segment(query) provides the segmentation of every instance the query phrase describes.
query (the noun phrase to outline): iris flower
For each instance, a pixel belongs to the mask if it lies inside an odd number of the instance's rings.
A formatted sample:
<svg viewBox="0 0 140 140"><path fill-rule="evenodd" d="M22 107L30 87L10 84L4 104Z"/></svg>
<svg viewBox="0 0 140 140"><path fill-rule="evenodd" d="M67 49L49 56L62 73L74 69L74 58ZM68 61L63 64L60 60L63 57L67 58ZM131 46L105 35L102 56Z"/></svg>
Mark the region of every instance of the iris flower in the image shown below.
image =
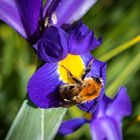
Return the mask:
<svg viewBox="0 0 140 140"><path fill-rule="evenodd" d="M68 69L76 78L80 78L84 72L89 63L93 58L90 52L98 46L100 45L101 41L100 39L96 39L93 32L85 25L81 22L77 20L79 20L96 1L94 0L48 0L44 6L42 4L42 0L0 0L0 19L7 23L13 28L29 42L33 47L40 60L44 62L44 65L37 70L33 75L29 81L28 86L28 93L31 100L34 104L41 108L58 107L63 106L62 101L58 92L59 86L66 83L71 85L72 81L68 77L66 69ZM95 58L92 67L91 65L91 70L86 76L90 76L100 78L102 79L105 85L105 63L101 62L96 59ZM91 101L78 105L81 109L86 110L96 102L94 101ZM100 94L99 100L103 94L103 89L102 87ZM76 21L78 21L77 23L73 24Z"/></svg>
<svg viewBox="0 0 140 140"><path fill-rule="evenodd" d="M65 121L62 123L59 129L59 133L65 135L71 134L72 133L78 129L83 125L86 123L90 123L90 128L91 136L93 140L122 140L122 121L123 117L130 115L132 111L131 103L126 91L127 90L123 87L121 87L118 92L116 96L112 99L111 99L104 95L103 99L98 106L95 113L90 114L92 113L86 113L86 115L84 117L80 118L76 118L71 120Z"/></svg>
<svg viewBox="0 0 140 140"><path fill-rule="evenodd" d="M70 0L47 0L47 1L44 6L42 0L0 0L0 19L7 23L9 25L13 28L22 36L26 39L32 44L36 43L38 39L42 37L44 31L47 26L53 25L61 27L64 24L71 24L75 21L79 20L90 8L96 1L96 0Z"/></svg>
<svg viewBox="0 0 140 140"><path fill-rule="evenodd" d="M90 53L90 51L97 47L100 43L100 39L98 40L94 37L93 32L86 27L88 26L86 26L80 22L77 24L72 28L71 28L66 32L60 29L58 31L56 27L52 26L46 29L46 35L40 40L36 43L34 47L39 50L38 54L44 61L48 61L50 63L46 63L34 73L30 80L29 79L28 90L29 96L33 103L42 108L56 107L63 106L62 102L63 102L60 96L58 89L61 85L68 84L72 84L73 82L69 77L66 69L68 69L72 74L72 75L78 79L80 79L84 73L84 70L88 67L89 63L93 58L93 57ZM104 85L105 83L105 73L106 68L105 63L102 62L96 59L94 59L91 67L91 71L85 76L90 77L95 77L103 79ZM84 109L84 106L85 102L78 106ZM92 102L87 102L88 105L89 103L89 107L94 103ZM103 87L100 94L101 96L103 92ZM46 49L44 46L47 45Z"/></svg>

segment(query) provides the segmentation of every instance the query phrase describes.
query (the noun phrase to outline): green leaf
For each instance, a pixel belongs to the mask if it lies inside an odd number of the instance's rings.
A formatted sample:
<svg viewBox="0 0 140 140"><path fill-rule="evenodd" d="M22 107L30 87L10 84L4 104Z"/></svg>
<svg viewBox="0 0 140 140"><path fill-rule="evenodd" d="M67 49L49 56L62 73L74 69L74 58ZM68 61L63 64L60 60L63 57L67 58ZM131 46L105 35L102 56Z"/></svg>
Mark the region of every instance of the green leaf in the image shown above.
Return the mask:
<svg viewBox="0 0 140 140"><path fill-rule="evenodd" d="M119 87L119 86L124 85L131 76L139 69L140 63L140 52L138 52L136 56L129 62L128 66L125 67L125 69L120 70L120 74L112 83L107 89L106 92L108 96L113 97L116 95L116 92Z"/></svg>
<svg viewBox="0 0 140 140"><path fill-rule="evenodd" d="M111 59L122 52L136 44L140 42L140 35L138 35L138 36L127 42L119 46L112 50L107 53L106 53L100 57L98 58L103 61L107 61Z"/></svg>
<svg viewBox="0 0 140 140"><path fill-rule="evenodd" d="M25 100L10 129L8 134L6 138L6 140L52 140L56 134L58 129L60 125L64 115L66 111L66 109L64 108L46 109L34 108L28 100Z"/></svg>

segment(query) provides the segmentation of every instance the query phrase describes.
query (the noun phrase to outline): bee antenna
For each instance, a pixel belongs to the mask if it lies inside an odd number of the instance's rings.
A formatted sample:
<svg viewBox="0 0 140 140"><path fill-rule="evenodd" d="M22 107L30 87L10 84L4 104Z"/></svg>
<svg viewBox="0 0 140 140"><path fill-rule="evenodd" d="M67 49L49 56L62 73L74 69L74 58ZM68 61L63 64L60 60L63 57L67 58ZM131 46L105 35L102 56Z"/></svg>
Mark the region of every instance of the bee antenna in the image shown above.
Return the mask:
<svg viewBox="0 0 140 140"><path fill-rule="evenodd" d="M89 65L92 65L94 60L96 59L94 57L90 60Z"/></svg>
<svg viewBox="0 0 140 140"><path fill-rule="evenodd" d="M84 74L83 74L81 79L84 79L87 74L91 71L91 68L93 64L93 62L95 58L93 57L89 62L87 67L84 72Z"/></svg>
<svg viewBox="0 0 140 140"><path fill-rule="evenodd" d="M80 84L81 86L82 82L74 76L73 75L67 68L62 65L59 66L63 67L67 72L69 77L70 78L78 84Z"/></svg>
<svg viewBox="0 0 140 140"><path fill-rule="evenodd" d="M69 70L67 68L62 65L59 65L62 67L67 70Z"/></svg>

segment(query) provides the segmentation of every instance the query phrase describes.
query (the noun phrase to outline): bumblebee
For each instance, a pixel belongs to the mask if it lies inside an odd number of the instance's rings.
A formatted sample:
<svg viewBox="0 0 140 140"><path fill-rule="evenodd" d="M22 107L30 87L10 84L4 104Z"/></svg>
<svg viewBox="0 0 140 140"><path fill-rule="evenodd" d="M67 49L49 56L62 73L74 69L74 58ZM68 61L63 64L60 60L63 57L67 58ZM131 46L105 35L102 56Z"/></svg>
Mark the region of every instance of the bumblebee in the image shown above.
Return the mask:
<svg viewBox="0 0 140 140"><path fill-rule="evenodd" d="M71 72L66 68L62 65L63 68L66 69L67 73L68 73L68 77L72 79L74 82L74 84L65 84L60 86L59 89L59 93L63 101L63 106L66 107L70 107L70 106L85 102L90 101L98 97L100 93L102 86L103 88L103 83L102 76L98 77L86 77L87 74L91 71L91 67L93 63L94 59L94 57L89 63L87 67L86 69L85 67L84 73L79 80L78 78L77 78L73 76ZM102 73L102 68L105 66L103 65L100 69L100 73Z"/></svg>

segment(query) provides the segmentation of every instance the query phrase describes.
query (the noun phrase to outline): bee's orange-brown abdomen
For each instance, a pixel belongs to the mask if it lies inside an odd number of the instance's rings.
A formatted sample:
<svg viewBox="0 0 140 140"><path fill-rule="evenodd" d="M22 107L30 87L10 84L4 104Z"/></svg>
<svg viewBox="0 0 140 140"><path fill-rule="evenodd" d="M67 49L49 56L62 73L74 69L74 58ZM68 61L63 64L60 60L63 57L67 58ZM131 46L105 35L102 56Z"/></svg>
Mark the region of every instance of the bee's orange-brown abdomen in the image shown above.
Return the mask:
<svg viewBox="0 0 140 140"><path fill-rule="evenodd" d="M86 86L81 90L80 95L80 96L83 101L87 101L92 100L98 97L100 93L101 87L102 87L101 84L97 83L94 79L87 79L89 80L85 81Z"/></svg>

